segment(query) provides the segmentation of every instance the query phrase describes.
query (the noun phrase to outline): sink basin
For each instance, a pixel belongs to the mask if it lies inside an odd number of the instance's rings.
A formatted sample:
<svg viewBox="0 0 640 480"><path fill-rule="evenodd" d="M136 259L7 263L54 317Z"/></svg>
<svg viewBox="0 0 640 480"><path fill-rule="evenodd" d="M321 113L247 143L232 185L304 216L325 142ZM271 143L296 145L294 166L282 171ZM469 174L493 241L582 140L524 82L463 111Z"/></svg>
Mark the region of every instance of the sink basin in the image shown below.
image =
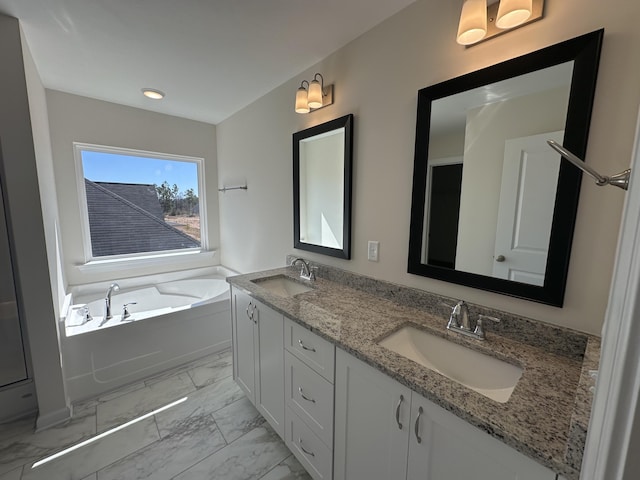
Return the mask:
<svg viewBox="0 0 640 480"><path fill-rule="evenodd" d="M507 402L522 374L521 368L488 355L484 354L410 326L406 326L383 339L378 344L420 364L500 403Z"/></svg>
<svg viewBox="0 0 640 480"><path fill-rule="evenodd" d="M285 276L277 276L264 279L253 280L252 282L262 287L279 296L292 298L296 295L313 290L313 288L302 283Z"/></svg>

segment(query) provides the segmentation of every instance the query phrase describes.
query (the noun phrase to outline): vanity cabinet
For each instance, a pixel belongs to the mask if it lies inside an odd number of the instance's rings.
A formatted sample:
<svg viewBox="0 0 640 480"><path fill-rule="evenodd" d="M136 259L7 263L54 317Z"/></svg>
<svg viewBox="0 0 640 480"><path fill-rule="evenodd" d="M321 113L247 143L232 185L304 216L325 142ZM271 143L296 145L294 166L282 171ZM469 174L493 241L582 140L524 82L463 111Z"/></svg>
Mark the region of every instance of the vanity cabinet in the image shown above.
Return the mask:
<svg viewBox="0 0 640 480"><path fill-rule="evenodd" d="M286 407L285 416L286 422L285 441L287 445L314 480L331 480L333 471L334 392L335 346L293 321L285 318L285 397Z"/></svg>
<svg viewBox="0 0 640 480"><path fill-rule="evenodd" d="M278 434L284 439L285 414L284 389L284 317L241 291L231 288L232 303L233 369L234 378L250 400Z"/></svg>
<svg viewBox="0 0 640 480"><path fill-rule="evenodd" d="M459 478L472 478L476 480L555 480L555 473L490 436L354 357L338 349L336 356L335 411L335 457L334 480L396 479L419 480L449 480Z"/></svg>
<svg viewBox="0 0 640 480"><path fill-rule="evenodd" d="M336 357L335 388L335 437L334 480L406 479L407 469L408 436L410 420L411 390L337 348Z"/></svg>

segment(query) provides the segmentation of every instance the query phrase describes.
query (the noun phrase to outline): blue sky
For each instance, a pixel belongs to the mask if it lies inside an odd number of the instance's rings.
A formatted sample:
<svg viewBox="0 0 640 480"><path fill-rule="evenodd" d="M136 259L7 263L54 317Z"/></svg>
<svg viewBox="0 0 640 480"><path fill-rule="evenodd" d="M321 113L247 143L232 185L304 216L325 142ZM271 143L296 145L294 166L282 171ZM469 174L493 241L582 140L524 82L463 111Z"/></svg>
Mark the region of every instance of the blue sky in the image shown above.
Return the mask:
<svg viewBox="0 0 640 480"><path fill-rule="evenodd" d="M197 165L191 162L172 161L141 157L89 151L82 151L82 165L85 178L94 181L146 184L161 184L166 180L170 185L177 184L181 194L191 187L198 196Z"/></svg>

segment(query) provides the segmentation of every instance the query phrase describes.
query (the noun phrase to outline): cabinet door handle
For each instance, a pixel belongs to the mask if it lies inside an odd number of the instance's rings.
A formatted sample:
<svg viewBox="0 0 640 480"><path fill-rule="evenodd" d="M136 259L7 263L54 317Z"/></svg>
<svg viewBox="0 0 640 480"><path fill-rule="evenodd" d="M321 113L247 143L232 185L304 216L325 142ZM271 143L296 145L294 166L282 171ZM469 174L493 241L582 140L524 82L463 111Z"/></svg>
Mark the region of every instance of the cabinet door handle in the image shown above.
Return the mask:
<svg viewBox="0 0 640 480"><path fill-rule="evenodd" d="M258 319L256 318L255 313L257 309L257 305L255 304L254 303L252 310L251 319L253 320L254 324L256 324L258 323Z"/></svg>
<svg viewBox="0 0 640 480"><path fill-rule="evenodd" d="M251 303L250 301L246 309L246 313L248 318L253 321L253 311L252 309L251 314L249 310L253 307L252 301Z"/></svg>
<svg viewBox="0 0 640 480"><path fill-rule="evenodd" d="M404 399L403 395L400 395L400 398L397 406L395 415L396 421L400 430L404 427L400 421L400 408L404 400Z"/></svg>
<svg viewBox="0 0 640 480"><path fill-rule="evenodd" d="M303 399L313 403L316 403L315 399L305 396L305 395L301 386L298 389L299 393Z"/></svg>
<svg viewBox="0 0 640 480"><path fill-rule="evenodd" d="M298 442L301 449L304 453L310 456L315 457L315 454L312 452L305 449L302 442L301 438L299 436Z"/></svg>
<svg viewBox="0 0 640 480"><path fill-rule="evenodd" d="M419 434L419 428L420 416L422 415L423 411L423 409L421 405L418 410L418 415L416 419L414 427L414 431L416 438L418 444L421 444L422 440L422 439Z"/></svg>
<svg viewBox="0 0 640 480"><path fill-rule="evenodd" d="M313 347L309 347L304 344L300 338L298 341L300 347L307 351L316 352L316 349Z"/></svg>

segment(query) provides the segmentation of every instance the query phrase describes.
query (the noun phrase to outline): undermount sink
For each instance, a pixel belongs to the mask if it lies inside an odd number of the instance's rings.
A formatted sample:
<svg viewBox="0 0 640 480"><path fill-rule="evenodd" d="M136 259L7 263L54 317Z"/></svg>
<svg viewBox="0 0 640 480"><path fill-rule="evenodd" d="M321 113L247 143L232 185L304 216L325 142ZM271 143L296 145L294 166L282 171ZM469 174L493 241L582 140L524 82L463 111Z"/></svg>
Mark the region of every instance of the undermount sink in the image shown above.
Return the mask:
<svg viewBox="0 0 640 480"><path fill-rule="evenodd" d="M292 298L296 295L313 290L313 288L283 275L262 279L251 280L252 282L262 287L279 296Z"/></svg>
<svg viewBox="0 0 640 480"><path fill-rule="evenodd" d="M522 368L449 341L441 337L435 336L411 326L406 326L384 338L378 344L451 379L479 393L500 403L506 403L511 395L522 374Z"/></svg>

